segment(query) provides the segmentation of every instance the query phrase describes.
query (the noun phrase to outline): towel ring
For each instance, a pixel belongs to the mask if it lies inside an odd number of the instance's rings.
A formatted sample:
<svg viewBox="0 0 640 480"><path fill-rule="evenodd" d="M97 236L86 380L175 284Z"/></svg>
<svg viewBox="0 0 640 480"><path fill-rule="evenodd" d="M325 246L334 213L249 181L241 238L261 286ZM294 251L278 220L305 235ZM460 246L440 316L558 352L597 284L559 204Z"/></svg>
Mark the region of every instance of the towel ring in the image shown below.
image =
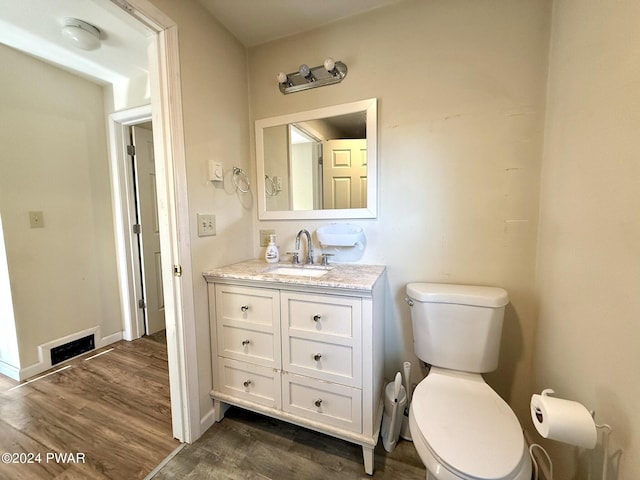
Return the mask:
<svg viewBox="0 0 640 480"><path fill-rule="evenodd" d="M234 166L233 169L232 181L236 188L238 190L243 193L249 192L250 184L247 174L240 168Z"/></svg>
<svg viewBox="0 0 640 480"><path fill-rule="evenodd" d="M265 175L265 191L267 196L271 196L272 197L277 195L278 191L274 181L272 177Z"/></svg>

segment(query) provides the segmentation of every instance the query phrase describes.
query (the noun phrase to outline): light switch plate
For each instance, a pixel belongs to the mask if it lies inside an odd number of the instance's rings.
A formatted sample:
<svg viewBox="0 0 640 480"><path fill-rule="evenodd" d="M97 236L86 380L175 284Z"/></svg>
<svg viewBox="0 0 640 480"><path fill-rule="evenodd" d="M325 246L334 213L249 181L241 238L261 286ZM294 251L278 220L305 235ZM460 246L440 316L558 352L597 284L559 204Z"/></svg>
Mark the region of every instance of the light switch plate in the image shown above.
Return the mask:
<svg viewBox="0 0 640 480"><path fill-rule="evenodd" d="M30 228L44 228L44 221L43 212L41 211L29 211L29 216Z"/></svg>
<svg viewBox="0 0 640 480"><path fill-rule="evenodd" d="M262 229L259 231L260 235L260 247L264 247L268 246L269 240L269 236L276 233L274 229Z"/></svg>
<svg viewBox="0 0 640 480"><path fill-rule="evenodd" d="M223 169L222 164L213 160L209 160L209 166L208 164L209 172L209 181L214 182L222 182L224 177L224 173Z"/></svg>
<svg viewBox="0 0 640 480"><path fill-rule="evenodd" d="M215 215L211 214L197 214L198 232L199 237L216 235L216 220Z"/></svg>

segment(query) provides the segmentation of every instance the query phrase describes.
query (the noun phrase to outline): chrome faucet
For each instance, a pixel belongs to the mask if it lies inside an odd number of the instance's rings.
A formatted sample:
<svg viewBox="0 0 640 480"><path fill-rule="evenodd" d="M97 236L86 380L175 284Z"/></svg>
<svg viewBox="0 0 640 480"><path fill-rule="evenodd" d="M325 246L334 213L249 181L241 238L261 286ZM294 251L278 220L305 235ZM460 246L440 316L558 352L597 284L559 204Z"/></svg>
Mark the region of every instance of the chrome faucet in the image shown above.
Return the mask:
<svg viewBox="0 0 640 480"><path fill-rule="evenodd" d="M300 244L301 236L306 234L307 240L307 255L305 260L305 264L314 264L314 255L311 237L311 235L307 229L303 229L298 232L296 237L295 244L295 248L296 252L300 252ZM297 253L294 257L294 263L297 260L298 256Z"/></svg>

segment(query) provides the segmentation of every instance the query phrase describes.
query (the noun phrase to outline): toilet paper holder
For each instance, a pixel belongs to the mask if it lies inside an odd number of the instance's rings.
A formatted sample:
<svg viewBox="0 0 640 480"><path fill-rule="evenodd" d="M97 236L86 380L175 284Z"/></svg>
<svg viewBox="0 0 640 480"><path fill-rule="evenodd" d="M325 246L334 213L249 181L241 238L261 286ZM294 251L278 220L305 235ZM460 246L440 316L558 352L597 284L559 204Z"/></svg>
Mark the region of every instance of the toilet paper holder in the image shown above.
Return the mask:
<svg viewBox="0 0 640 480"><path fill-rule="evenodd" d="M586 409L581 403L550 396L556 392L551 388L542 390L541 395L533 394L530 403L532 421L539 434L543 437L586 448L594 448L597 441L597 429L605 429L607 434L611 432L611 427L606 424L595 424L595 411Z"/></svg>
<svg viewBox="0 0 640 480"><path fill-rule="evenodd" d="M538 421L538 422L542 422L543 420L543 413L541 409L537 406L534 406L532 402L532 408L535 414ZM548 395L553 394L556 392L552 389L548 388L549 389L545 389L541 392L540 396L545 397L550 396ZM595 412L591 411L590 412L592 417L594 416ZM533 401L533 396L532 399Z"/></svg>
<svg viewBox="0 0 640 480"><path fill-rule="evenodd" d="M556 392L552 389L544 389L540 395L536 394L532 395L530 404L532 421L539 434L546 438L590 449L594 448L597 442L597 430L603 429L602 445L603 453L602 480L606 479L609 454L609 438L612 428L607 424L595 424L595 411L587 409L580 403L549 396ZM559 430L555 424L556 432L549 428L548 421L556 423L558 411L566 414L573 419L569 422L568 431L562 430L568 426L563 424ZM543 447L535 443L530 446L529 450L536 473L537 479L537 463L533 453L534 446L540 448L546 456L551 473L553 469L551 459ZM551 407L552 414L545 418L545 411ZM552 407L548 404L557 404ZM577 426L572 424L575 420ZM556 405L560 405L559 410ZM576 427L576 431L571 431ZM546 420L547 424L543 425Z"/></svg>

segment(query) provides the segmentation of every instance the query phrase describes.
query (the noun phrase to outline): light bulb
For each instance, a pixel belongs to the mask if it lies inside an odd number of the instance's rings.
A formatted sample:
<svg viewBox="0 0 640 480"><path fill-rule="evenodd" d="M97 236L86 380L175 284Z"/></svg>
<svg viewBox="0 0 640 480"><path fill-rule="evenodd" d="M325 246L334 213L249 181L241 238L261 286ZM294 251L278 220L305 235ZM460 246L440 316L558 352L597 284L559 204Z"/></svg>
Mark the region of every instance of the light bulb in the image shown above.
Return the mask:
<svg viewBox="0 0 640 480"><path fill-rule="evenodd" d="M299 68L299 71L300 75L306 78L307 77L310 75L310 70L309 66L305 64L301 64Z"/></svg>
<svg viewBox="0 0 640 480"><path fill-rule="evenodd" d="M335 61L330 57L324 61L324 65L325 69L329 72L331 72L334 70L335 66Z"/></svg>
<svg viewBox="0 0 640 480"><path fill-rule="evenodd" d="M288 76L283 72L279 72L277 76L278 82L281 83L287 83L288 80Z"/></svg>

